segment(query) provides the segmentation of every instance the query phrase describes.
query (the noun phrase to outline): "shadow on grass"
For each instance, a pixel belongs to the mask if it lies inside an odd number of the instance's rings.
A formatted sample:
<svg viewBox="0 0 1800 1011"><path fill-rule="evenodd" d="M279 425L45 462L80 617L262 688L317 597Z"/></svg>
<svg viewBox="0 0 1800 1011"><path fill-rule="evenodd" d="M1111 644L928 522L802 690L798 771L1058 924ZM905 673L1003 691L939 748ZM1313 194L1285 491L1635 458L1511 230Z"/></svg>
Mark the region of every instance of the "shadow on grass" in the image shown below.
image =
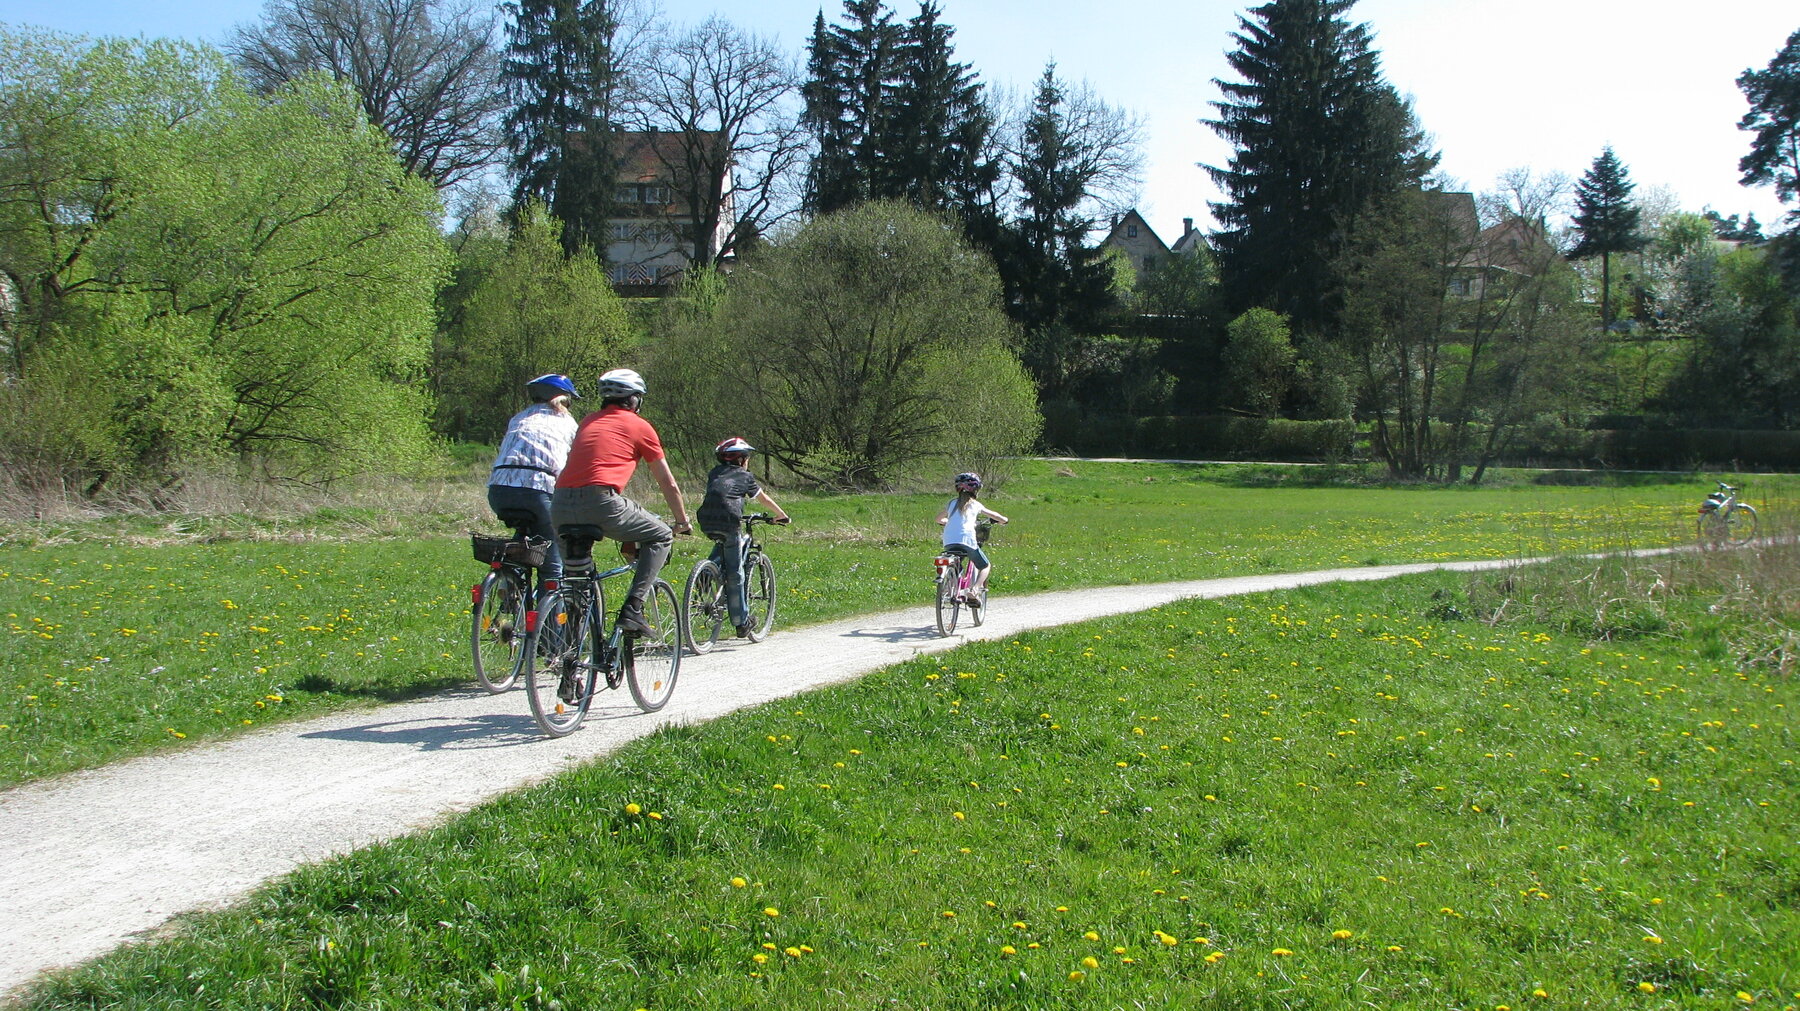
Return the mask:
<svg viewBox="0 0 1800 1011"><path fill-rule="evenodd" d="M426 681L401 684L382 682L356 682L338 679L326 674L310 673L300 678L294 685L292 690L306 693L393 702L409 701L423 696L446 693L456 696L485 693L468 687L466 678L444 676Z"/></svg>

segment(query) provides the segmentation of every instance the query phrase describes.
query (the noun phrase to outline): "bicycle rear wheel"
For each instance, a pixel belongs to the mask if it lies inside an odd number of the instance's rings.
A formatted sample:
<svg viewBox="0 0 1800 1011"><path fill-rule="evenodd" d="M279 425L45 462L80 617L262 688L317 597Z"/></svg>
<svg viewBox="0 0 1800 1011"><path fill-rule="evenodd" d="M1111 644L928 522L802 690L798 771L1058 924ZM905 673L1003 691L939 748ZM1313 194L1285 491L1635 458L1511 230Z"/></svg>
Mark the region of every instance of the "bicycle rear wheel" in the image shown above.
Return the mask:
<svg viewBox="0 0 1800 1011"><path fill-rule="evenodd" d="M473 608L471 638L473 664L478 684L491 693L501 693L511 688L520 676L527 632L527 605L525 589L511 571L502 567L489 572L477 589Z"/></svg>
<svg viewBox="0 0 1800 1011"><path fill-rule="evenodd" d="M948 636L954 633L962 604L957 599L963 568L968 563L963 558L955 558L949 565L940 569L937 583L936 610L937 627L941 636Z"/></svg>
<svg viewBox="0 0 1800 1011"><path fill-rule="evenodd" d="M644 712L653 712L665 706L673 694L681 660L681 612L677 607L673 589L666 581L658 579L653 585L644 605L644 619L654 632L627 638L628 648L624 662L627 685L633 698Z"/></svg>
<svg viewBox="0 0 1800 1011"><path fill-rule="evenodd" d="M744 574L747 607L749 616L749 639L753 642L760 642L770 634L776 615L778 599L775 570L772 562L766 555L758 553L749 558Z"/></svg>
<svg viewBox="0 0 1800 1011"><path fill-rule="evenodd" d="M1726 540L1733 545L1741 545L1747 543L1756 536L1758 520L1754 508L1740 503L1723 519Z"/></svg>
<svg viewBox="0 0 1800 1011"><path fill-rule="evenodd" d="M723 576L720 567L709 559L700 559L695 564L689 574L683 589L684 637L688 649L697 654L707 653L713 648L726 617Z"/></svg>
<svg viewBox="0 0 1800 1011"><path fill-rule="evenodd" d="M592 641L591 617L578 594L560 587L544 599L525 649L530 661L525 675L527 695L533 717L546 734L555 737L566 736L579 726L591 703L599 673Z"/></svg>

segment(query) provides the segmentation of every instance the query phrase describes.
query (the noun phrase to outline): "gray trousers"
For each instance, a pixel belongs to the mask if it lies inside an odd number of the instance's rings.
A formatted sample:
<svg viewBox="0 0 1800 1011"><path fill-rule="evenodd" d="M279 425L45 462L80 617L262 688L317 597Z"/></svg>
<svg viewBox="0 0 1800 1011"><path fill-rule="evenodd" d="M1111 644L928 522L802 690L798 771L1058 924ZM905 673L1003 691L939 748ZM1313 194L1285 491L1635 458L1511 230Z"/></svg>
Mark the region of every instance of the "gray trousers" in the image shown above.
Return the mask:
<svg viewBox="0 0 1800 1011"><path fill-rule="evenodd" d="M556 488L551 503L552 519L559 532L572 525L589 525L598 527L605 537L624 542L635 542L639 548L633 578L627 593L627 606L641 608L654 581L667 560L672 544L673 535L671 527L634 501L604 486ZM571 557L565 556L565 563L574 561Z"/></svg>

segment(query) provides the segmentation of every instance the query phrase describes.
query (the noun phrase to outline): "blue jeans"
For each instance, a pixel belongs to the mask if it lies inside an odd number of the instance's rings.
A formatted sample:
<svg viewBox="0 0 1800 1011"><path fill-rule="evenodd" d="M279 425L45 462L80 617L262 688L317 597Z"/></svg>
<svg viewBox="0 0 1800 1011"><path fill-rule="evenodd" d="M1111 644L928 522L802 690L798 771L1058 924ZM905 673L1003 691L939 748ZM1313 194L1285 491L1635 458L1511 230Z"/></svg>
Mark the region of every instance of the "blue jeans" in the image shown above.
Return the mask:
<svg viewBox="0 0 1800 1011"><path fill-rule="evenodd" d="M538 570L539 589L544 580L558 580L562 574L562 559L557 537L551 521L551 494L531 488L499 485L488 485L488 504L498 514L504 512L526 512L532 515L533 521L525 530L530 537L548 539L550 547L546 550L544 564Z"/></svg>
<svg viewBox="0 0 1800 1011"><path fill-rule="evenodd" d="M734 627L746 624L750 621L743 567L744 535L740 530L725 534L709 534L716 543L711 555L711 560L720 566L724 575L726 601L729 617Z"/></svg>

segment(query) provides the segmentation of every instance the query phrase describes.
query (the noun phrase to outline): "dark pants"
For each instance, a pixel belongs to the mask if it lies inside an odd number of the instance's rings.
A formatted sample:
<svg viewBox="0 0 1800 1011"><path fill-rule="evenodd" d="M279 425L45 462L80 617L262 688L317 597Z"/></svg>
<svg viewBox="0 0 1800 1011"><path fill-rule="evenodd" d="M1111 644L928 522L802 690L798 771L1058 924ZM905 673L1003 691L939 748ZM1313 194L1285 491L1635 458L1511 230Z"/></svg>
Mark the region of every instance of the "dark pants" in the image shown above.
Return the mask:
<svg viewBox="0 0 1800 1011"><path fill-rule="evenodd" d="M552 518L559 531L572 525L589 525L598 527L604 536L622 542L636 542L638 549L633 579L627 592L627 606L640 611L672 548L673 531L667 524L627 497L603 486L557 488L552 498Z"/></svg>
<svg viewBox="0 0 1800 1011"><path fill-rule="evenodd" d="M715 543L710 559L721 566L724 578L726 604L733 627L747 624L750 619L747 601L747 590L743 568L745 535L739 529L728 533L708 533Z"/></svg>
<svg viewBox="0 0 1800 1011"><path fill-rule="evenodd" d="M551 515L551 494L532 488L488 485L488 502L496 514L504 512L526 512L532 515L533 521L525 530L529 536L549 540L550 546L546 552L544 564L537 570L540 587L543 581L560 579L562 574L562 558Z"/></svg>

